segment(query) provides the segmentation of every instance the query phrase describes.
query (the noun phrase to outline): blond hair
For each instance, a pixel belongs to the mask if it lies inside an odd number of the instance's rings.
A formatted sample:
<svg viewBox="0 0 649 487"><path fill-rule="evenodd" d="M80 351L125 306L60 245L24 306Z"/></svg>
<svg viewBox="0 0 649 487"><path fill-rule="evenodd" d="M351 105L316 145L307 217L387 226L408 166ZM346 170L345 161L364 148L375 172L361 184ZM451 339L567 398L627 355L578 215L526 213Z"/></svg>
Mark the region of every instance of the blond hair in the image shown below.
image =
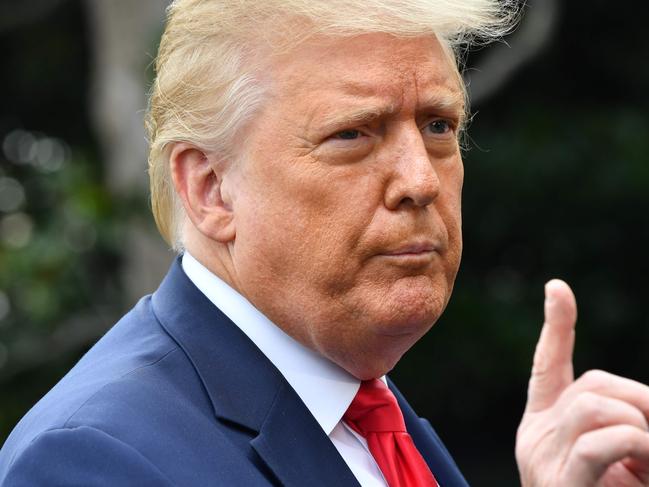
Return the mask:
<svg viewBox="0 0 649 487"><path fill-rule="evenodd" d="M403 36L436 35L449 52L456 54L462 48L478 42L487 42L501 37L513 26L517 13L516 0L176 0L169 6L166 28L162 37L155 65L156 77L151 91L146 123L150 145L149 164L152 209L160 233L174 249L181 250L184 212L171 180L169 164L169 151L174 142L189 142L207 153L215 153L225 159L232 157L237 134L263 98L263 89L259 81L260 53L270 54L290 49L313 35L348 36L374 32Z"/></svg>

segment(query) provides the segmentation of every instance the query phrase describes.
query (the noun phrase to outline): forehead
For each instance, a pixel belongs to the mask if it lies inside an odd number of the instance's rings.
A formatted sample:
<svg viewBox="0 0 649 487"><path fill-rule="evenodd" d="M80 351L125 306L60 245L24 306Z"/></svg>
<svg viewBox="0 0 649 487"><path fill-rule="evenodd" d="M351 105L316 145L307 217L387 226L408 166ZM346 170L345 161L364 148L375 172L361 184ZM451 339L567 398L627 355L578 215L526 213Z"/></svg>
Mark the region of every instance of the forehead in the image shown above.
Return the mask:
<svg viewBox="0 0 649 487"><path fill-rule="evenodd" d="M314 38L276 59L269 70L273 81L273 95L281 97L291 97L296 101L302 95L313 101L323 96L333 96L353 98L380 98L398 105L414 103L440 95L449 99L462 97L461 77L453 60L435 36L408 38L400 38L387 34L375 33L352 37L330 38Z"/></svg>

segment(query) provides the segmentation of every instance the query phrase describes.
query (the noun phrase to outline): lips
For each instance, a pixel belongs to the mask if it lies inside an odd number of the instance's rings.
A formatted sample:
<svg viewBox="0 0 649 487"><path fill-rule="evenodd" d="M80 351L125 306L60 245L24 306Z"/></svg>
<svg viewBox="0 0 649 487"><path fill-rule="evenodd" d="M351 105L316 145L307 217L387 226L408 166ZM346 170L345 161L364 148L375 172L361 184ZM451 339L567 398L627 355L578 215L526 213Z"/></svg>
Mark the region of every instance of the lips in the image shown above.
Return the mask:
<svg viewBox="0 0 649 487"><path fill-rule="evenodd" d="M417 255L428 254L438 249L432 242L421 242L419 243L412 243L400 246L396 248L382 253L383 255L390 256L413 256Z"/></svg>

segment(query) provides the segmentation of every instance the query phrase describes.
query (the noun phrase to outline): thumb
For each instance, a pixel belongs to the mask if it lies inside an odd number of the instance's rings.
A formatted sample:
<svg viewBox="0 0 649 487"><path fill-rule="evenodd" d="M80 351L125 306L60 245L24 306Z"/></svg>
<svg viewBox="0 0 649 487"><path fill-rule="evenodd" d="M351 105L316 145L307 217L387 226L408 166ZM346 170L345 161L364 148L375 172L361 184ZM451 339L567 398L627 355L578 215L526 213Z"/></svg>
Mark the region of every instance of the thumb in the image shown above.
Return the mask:
<svg viewBox="0 0 649 487"><path fill-rule="evenodd" d="M545 321L536 348L531 376L528 389L527 412L536 412L552 406L564 389L574 381L572 358L575 338L575 326L577 314L575 297L570 288L565 282L556 279L548 282L545 286L545 301L544 305Z"/></svg>

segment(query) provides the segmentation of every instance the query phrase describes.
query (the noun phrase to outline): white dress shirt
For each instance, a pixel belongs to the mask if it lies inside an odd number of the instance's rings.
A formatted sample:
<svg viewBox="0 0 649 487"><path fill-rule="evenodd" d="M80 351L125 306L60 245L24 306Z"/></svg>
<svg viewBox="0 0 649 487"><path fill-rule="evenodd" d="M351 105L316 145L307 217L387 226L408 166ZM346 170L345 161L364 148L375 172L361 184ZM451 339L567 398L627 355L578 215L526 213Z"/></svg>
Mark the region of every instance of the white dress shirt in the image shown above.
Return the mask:
<svg viewBox="0 0 649 487"><path fill-rule="evenodd" d="M293 388L332 442L359 482L364 487L386 487L386 481L369 450L365 440L342 421L342 417L354 398L360 386L360 381L332 362L301 344L285 333L258 310L244 297L207 269L186 251L182 258L182 267L188 277L205 296L245 333L275 366Z"/></svg>

